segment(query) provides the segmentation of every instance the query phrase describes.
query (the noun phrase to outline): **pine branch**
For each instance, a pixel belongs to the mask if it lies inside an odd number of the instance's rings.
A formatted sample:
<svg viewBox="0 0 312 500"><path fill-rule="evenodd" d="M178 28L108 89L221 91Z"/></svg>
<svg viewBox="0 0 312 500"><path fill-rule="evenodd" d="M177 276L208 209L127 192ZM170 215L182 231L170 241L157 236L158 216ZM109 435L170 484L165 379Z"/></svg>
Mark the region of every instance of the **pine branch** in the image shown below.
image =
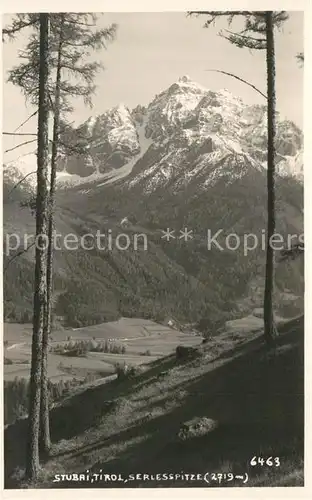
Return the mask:
<svg viewBox="0 0 312 500"><path fill-rule="evenodd" d="M31 143L35 142L38 139L32 139L34 140L26 141L12 148L5 150L4 153L7 153L12 151L18 148Z"/></svg>
<svg viewBox="0 0 312 500"><path fill-rule="evenodd" d="M241 33L236 33L226 29L223 31L225 31L230 34L234 36L237 36L242 38L245 39L257 42L266 42L266 38L262 37L263 38L258 38L254 37L247 35L249 36L244 35Z"/></svg>
<svg viewBox="0 0 312 500"><path fill-rule="evenodd" d="M14 136L37 136L37 134L31 133L24 133L8 132L2 132L3 135Z"/></svg>
<svg viewBox="0 0 312 500"><path fill-rule="evenodd" d="M253 11L188 11L187 15L191 16L194 15L207 15L216 18L220 16L227 17L242 16L249 15L253 13Z"/></svg>
<svg viewBox="0 0 312 500"><path fill-rule="evenodd" d="M13 131L16 132L22 127L33 117L38 113L38 109L34 112L23 122Z"/></svg>
<svg viewBox="0 0 312 500"><path fill-rule="evenodd" d="M203 15L207 16L207 20L204 24L204 28L209 28L212 24L214 25L218 18L227 18L228 25L231 25L235 17L244 17L244 26L236 33L232 32L229 30L225 30L230 36L226 36L222 31L218 34L233 44L240 48L248 48L254 50L266 50L266 24L265 11L192 11L187 14L196 16ZM287 12L283 11L272 12L273 27L279 29L288 18L289 16Z"/></svg>
<svg viewBox="0 0 312 500"><path fill-rule="evenodd" d="M94 23L79 22L75 20L71 20L67 19L66 21L67 23L79 26L83 26L89 28L96 27L96 24Z"/></svg>
<svg viewBox="0 0 312 500"><path fill-rule="evenodd" d="M25 181L25 179L31 175L33 175L37 173L37 171L33 171L29 173L24 176L18 183L13 186L13 187L9 192L7 196L7 198L9 198L14 190L23 182Z"/></svg>
<svg viewBox="0 0 312 500"><path fill-rule="evenodd" d="M232 35L228 37L224 35L220 31L219 36L220 36L240 48L247 48L255 50L264 50L266 47L265 43L261 42L256 42L251 39L249 41L249 37L245 37L245 39L239 38L240 37L239 33L238 35Z"/></svg>
<svg viewBox="0 0 312 500"><path fill-rule="evenodd" d="M83 154L82 149L58 139L58 142L70 152L79 154ZM37 137L37 134L31 133L17 133L3 132L4 135L13 136L33 136ZM20 147L27 144L31 142L35 142L36 139L35 139L31 141L27 141L11 149L4 151L5 153L11 151L16 148ZM60 130L62 131L66 130L67 126ZM51 139L49 139L52 145L54 141ZM28 173L26 177L29 175Z"/></svg>
<svg viewBox="0 0 312 500"><path fill-rule="evenodd" d="M6 35L8 38L14 38L15 34L25 28L28 27L35 25L37 22L36 18L27 22L21 22L23 21L13 23L12 27L2 29L2 38L3 42Z"/></svg>
<svg viewBox="0 0 312 500"><path fill-rule="evenodd" d="M86 63L86 59L91 55L91 49L98 50L106 47L106 42L114 40L117 26L113 24L105 28L97 29L96 21L98 16L91 13L51 13L49 63L52 70L57 68L57 58L60 36L63 40L62 59L69 68L62 67L65 73L68 69L70 79L74 78L78 84L74 85L68 82L67 86L62 83L61 104L62 113L67 113L73 110L69 102L70 98L77 96L82 97L87 105L91 105L91 97L95 90L95 86L91 84L97 72L102 66L98 63ZM28 44L20 55L22 61L20 65L14 67L10 72L9 81L21 88L27 100L36 106L38 105L39 52L38 30L30 35ZM55 83L51 72L49 87L52 97L55 92ZM63 18L63 26L61 21Z"/></svg>
<svg viewBox="0 0 312 500"><path fill-rule="evenodd" d="M11 160L6 162L4 166L6 167L10 164L15 162L19 160L19 159L32 154L36 154L37 150L38 149L36 149L32 151L21 155L16 158L17 159Z"/></svg>
<svg viewBox="0 0 312 500"><path fill-rule="evenodd" d="M252 88L256 91L263 97L267 100L267 96L263 93L256 87L252 84L245 80L231 73L221 70L212 69L208 69L204 71L207 71L216 72L224 74L228 76L230 76L246 84Z"/></svg>

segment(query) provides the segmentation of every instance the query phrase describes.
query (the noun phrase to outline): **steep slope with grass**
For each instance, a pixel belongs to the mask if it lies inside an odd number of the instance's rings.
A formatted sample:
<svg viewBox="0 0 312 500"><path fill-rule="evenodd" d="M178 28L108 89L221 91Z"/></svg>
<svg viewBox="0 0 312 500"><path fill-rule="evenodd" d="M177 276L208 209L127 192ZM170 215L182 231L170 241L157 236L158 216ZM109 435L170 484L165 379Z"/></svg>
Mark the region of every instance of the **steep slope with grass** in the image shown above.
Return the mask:
<svg viewBox="0 0 312 500"><path fill-rule="evenodd" d="M80 388L51 411L53 448L51 457L45 460L37 487L118 487L157 486L161 487L220 486L217 482L156 481L106 482L53 482L55 474L84 473L87 469L91 473L120 474L125 478L134 473L218 473L242 475L248 474L249 479L245 486L303 486L304 373L303 364L303 317L282 324L276 350L268 352L263 343L262 332L225 332L215 339L203 345L194 358L178 359L173 355L154 362L147 366L145 371L132 378ZM5 430L6 487L23 487L24 449L26 421L22 420ZM183 440L179 439L179 432L184 423L195 417L206 417L218 423L217 428L203 435ZM279 457L280 466L257 465L253 467L250 462L254 456L265 458ZM240 479L232 482L222 482L221 486L242 486Z"/></svg>

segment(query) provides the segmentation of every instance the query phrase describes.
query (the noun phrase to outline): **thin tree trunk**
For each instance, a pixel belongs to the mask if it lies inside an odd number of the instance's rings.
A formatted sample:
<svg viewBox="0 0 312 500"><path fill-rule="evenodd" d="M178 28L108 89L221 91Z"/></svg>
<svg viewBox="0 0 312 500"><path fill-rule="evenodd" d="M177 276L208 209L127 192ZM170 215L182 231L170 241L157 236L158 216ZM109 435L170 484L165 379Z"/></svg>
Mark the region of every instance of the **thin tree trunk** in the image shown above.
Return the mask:
<svg viewBox="0 0 312 500"><path fill-rule="evenodd" d="M38 132L37 173L36 225L36 231L37 243L36 248L34 306L32 348L31 374L30 379L29 418L28 436L26 455L26 478L32 481L36 479L39 471L39 447L40 413L41 375L42 351L42 342L46 301L46 275L47 243L46 239L47 233L47 182L49 142L48 137L48 122L49 112L48 89L48 53L49 49L48 42L49 14L40 14L40 58Z"/></svg>
<svg viewBox="0 0 312 500"><path fill-rule="evenodd" d="M64 21L64 17L62 17L60 29L60 35L58 51L58 58L56 80L54 108L53 135L51 162L50 191L49 195L48 236L49 242L47 260L47 304L44 329L43 334L42 349L43 353L42 358L42 372L41 395L41 410L40 414L41 420L41 448L44 453L48 454L51 447L49 412L49 398L48 375L47 367L48 365L48 348L51 331L52 302L53 288L53 243L52 238L54 223L54 204L56 181L56 165L60 124L60 92L62 52L62 32Z"/></svg>
<svg viewBox="0 0 312 500"><path fill-rule="evenodd" d="M274 29L272 15L272 11L266 12L266 32L267 46L266 51L267 73L267 93L268 99L267 114L268 136L268 142L267 147L268 151L267 162L267 238L266 261L265 287L264 298L264 332L265 340L268 346L272 346L275 342L276 330L274 322L274 315L273 304L275 273L274 252L271 241L271 238L275 231L275 135L276 131L275 124L276 115L275 77L275 59L274 36Z"/></svg>

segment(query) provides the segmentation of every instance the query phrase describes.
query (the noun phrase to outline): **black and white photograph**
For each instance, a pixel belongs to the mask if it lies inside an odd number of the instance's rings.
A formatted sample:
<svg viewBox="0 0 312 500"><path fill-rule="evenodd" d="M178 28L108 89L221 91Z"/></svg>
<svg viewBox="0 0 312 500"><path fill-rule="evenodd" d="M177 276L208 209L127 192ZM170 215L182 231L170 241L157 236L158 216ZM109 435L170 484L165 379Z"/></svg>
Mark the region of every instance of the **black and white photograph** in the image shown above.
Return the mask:
<svg viewBox="0 0 312 500"><path fill-rule="evenodd" d="M306 488L305 474L304 193L304 129L305 15L304 2L297 1L292 10L193 10L167 11L143 11L114 11L88 12L88 2L80 2L66 11L55 10L51 1L39 11L2 12L2 77L3 341L3 473L5 490L55 489L166 489L283 488ZM207 2L206 8L217 7L217 2Z"/></svg>

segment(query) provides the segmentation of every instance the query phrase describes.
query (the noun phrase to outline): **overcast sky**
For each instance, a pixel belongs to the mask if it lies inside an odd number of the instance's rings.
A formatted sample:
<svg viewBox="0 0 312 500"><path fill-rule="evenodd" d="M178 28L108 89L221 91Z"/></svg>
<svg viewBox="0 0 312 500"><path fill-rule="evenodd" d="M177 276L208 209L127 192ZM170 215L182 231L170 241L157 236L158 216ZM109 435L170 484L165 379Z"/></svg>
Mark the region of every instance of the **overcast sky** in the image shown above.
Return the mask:
<svg viewBox="0 0 312 500"><path fill-rule="evenodd" d="M107 109L122 102L131 108L139 104L148 104L155 95L169 86L181 76L188 75L191 79L212 90L226 88L243 99L247 103L263 103L263 98L252 89L228 76L205 71L209 69L219 69L234 73L256 85L261 91L266 91L265 51L252 51L237 48L217 35L222 24L203 30L204 17L189 18L183 13L109 13L102 16L99 25L104 26L114 22L118 24L117 38L106 50L96 53L95 57L102 61L106 69L97 76L97 92L93 100L95 107L91 110L77 100L71 121L82 122L90 116L102 113ZM284 25L283 31L276 33L277 107L283 116L292 120L302 128L303 119L303 70L298 64L294 56L303 49L303 14L299 12L291 12L289 21ZM5 131L13 131L32 111L31 107L26 107L24 98L18 89L6 82L4 86L3 117L3 127ZM9 68L18 63L18 50L25 45L26 37L19 37L16 41L4 44L3 49L4 79ZM25 152L25 148L5 155L4 161L12 160ZM33 120L23 128L23 132L36 132L36 121ZM5 150L13 144L12 140L4 140Z"/></svg>

